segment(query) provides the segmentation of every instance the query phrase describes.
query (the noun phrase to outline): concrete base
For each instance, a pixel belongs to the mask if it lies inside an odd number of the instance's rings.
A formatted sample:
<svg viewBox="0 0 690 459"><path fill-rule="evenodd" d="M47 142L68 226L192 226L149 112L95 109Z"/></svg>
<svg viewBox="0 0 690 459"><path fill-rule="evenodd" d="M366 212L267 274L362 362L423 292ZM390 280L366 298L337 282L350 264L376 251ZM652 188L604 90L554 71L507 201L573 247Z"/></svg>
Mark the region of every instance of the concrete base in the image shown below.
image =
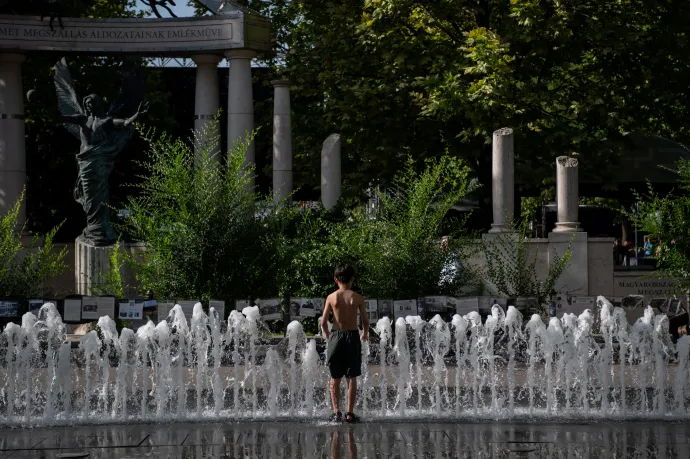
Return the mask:
<svg viewBox="0 0 690 459"><path fill-rule="evenodd" d="M116 246L97 247L85 242L80 238L75 239L75 293L82 295L91 295L93 286L103 284L105 275L109 268L111 251Z"/></svg>
<svg viewBox="0 0 690 459"><path fill-rule="evenodd" d="M562 275L556 283L555 288L556 292L567 292L573 295L589 295L588 264L588 240L587 233L581 232L553 232L549 234L549 264L555 256L562 257L570 247L571 253L571 257L569 262Z"/></svg>

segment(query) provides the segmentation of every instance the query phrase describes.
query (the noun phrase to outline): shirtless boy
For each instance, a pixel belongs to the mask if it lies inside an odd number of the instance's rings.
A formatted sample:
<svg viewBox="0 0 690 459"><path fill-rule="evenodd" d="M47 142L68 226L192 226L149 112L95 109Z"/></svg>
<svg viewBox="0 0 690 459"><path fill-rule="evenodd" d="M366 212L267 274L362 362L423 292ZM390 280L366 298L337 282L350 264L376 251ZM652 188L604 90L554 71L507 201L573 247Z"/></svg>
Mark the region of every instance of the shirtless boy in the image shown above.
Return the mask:
<svg viewBox="0 0 690 459"><path fill-rule="evenodd" d="M321 322L322 331L328 342L327 357L331 378L330 390L333 409L332 421L342 421L342 414L339 409L341 378L346 377L348 381L347 406L345 421L351 423L358 422L359 418L353 413L356 394L356 377L361 376L361 341L368 341L369 321L366 312L364 298L352 290L355 277L355 272L353 267L344 263L336 267L334 279L338 286L338 290L329 295L326 301ZM361 340L357 317L358 311L362 318L362 327ZM330 332L328 326L329 315L333 313L333 328Z"/></svg>

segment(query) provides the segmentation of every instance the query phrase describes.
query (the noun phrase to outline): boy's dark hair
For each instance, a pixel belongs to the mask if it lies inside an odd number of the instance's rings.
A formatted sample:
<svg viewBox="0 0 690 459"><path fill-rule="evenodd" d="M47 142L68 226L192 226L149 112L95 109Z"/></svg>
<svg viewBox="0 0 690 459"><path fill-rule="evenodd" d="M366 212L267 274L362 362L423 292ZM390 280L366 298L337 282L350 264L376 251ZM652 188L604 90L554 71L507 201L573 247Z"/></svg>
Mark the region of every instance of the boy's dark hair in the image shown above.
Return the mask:
<svg viewBox="0 0 690 459"><path fill-rule="evenodd" d="M336 266L334 276L336 280L343 284L348 284L354 279L355 275L355 270L351 265L347 264L340 264Z"/></svg>

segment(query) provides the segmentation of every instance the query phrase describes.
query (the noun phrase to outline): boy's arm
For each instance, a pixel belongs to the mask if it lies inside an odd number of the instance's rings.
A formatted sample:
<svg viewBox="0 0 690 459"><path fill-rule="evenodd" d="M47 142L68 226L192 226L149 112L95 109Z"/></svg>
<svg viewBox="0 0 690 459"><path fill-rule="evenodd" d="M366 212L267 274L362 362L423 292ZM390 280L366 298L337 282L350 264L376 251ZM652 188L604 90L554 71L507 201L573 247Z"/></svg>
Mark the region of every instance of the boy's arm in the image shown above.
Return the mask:
<svg viewBox="0 0 690 459"><path fill-rule="evenodd" d="M362 335L361 339L364 341L368 340L369 331L370 323L368 315L367 315L365 302L363 297L360 297L359 310L362 320Z"/></svg>
<svg viewBox="0 0 690 459"><path fill-rule="evenodd" d="M331 306L329 297L327 299L324 306L324 310L321 321L321 328L323 336L328 339L330 335L330 331L328 327L328 321L331 310Z"/></svg>

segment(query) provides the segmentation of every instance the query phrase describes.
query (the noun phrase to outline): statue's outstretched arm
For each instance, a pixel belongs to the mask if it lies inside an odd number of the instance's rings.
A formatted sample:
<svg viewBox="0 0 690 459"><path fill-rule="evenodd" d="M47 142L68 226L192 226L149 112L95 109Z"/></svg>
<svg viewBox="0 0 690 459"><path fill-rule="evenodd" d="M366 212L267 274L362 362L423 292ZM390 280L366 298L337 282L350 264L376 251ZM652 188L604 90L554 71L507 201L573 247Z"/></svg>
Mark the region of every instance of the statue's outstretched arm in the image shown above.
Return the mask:
<svg viewBox="0 0 690 459"><path fill-rule="evenodd" d="M149 105L148 102L142 102L139 106L138 110L132 117L125 119L113 119L112 121L114 126L119 127L127 127L133 123L139 116L145 114L148 110Z"/></svg>

